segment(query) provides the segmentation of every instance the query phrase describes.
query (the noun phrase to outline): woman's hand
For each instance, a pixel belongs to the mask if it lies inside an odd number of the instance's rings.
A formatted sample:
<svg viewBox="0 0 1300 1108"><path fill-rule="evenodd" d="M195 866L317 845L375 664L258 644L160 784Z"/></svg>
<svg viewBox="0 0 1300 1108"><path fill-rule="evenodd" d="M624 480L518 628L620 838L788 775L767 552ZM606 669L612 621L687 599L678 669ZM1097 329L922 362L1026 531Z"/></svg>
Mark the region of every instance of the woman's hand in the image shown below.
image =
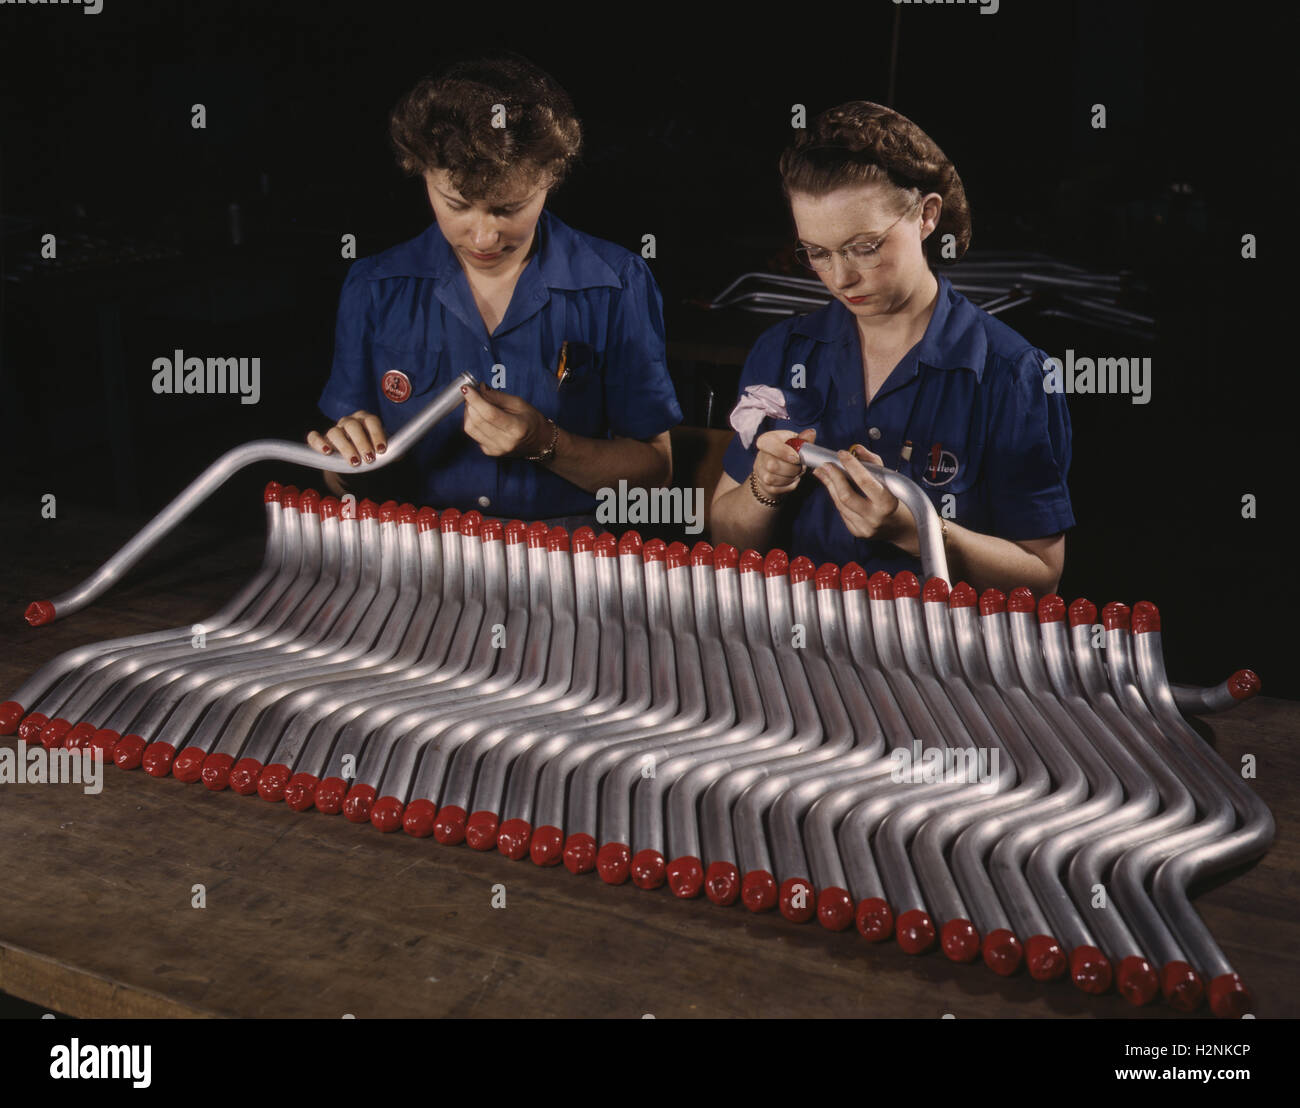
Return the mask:
<svg viewBox="0 0 1300 1108"><path fill-rule="evenodd" d="M308 445L326 455L337 455L347 460L355 467L375 461L376 455L384 453L387 448L386 434L379 416L359 409L343 419L323 434L316 431L309 432L306 440Z"/></svg>
<svg viewBox="0 0 1300 1108"><path fill-rule="evenodd" d="M464 432L479 444L484 454L493 457L528 457L542 454L550 444L552 433L549 420L530 404L517 396L491 389L481 382L478 388L461 388L465 395Z"/></svg>
<svg viewBox="0 0 1300 1108"><path fill-rule="evenodd" d="M882 458L860 446L855 446L852 452L840 451L837 455L844 470L829 465L819 466L814 473L827 489L849 532L859 538L873 538L896 543L915 532L915 525L910 512L889 490L867 471L862 462L883 466Z"/></svg>
<svg viewBox="0 0 1300 1108"><path fill-rule="evenodd" d="M779 499L795 490L806 469L795 450L786 443L793 436L787 431L768 431L758 437L755 443L757 450L752 470L758 488L766 496ZM807 442L815 442L816 430L806 429L797 436Z"/></svg>

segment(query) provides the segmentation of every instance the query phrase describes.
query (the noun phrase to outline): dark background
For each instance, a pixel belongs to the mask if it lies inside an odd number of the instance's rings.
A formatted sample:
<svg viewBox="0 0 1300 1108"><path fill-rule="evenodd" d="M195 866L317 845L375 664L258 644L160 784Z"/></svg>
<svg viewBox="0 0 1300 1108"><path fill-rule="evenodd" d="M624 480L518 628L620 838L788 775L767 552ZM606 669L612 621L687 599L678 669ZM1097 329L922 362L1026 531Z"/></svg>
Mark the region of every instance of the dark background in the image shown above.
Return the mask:
<svg viewBox="0 0 1300 1108"><path fill-rule="evenodd" d="M297 438L324 421L313 407L330 369L335 303L348 262L340 257L340 235L355 233L361 257L416 235L429 221L421 185L398 174L387 145L386 116L397 97L427 70L495 46L523 52L569 89L587 131L585 160L551 203L566 222L635 250L653 232L669 339L748 343L773 317L702 313L688 305L774 257L792 237L774 169L797 102L814 113L850 97L889 102L923 126L959 167L974 211L974 248L1033 250L1129 277L1136 301L1160 322L1151 345L1022 310L1002 317L1047 352L1154 357L1152 403L1135 407L1127 397L1071 397L1075 457L1069 480L1079 526L1069 534L1063 596L1160 604L1170 673L1176 681L1214 684L1242 665L1258 670L1268 694L1300 697L1280 602L1292 589L1286 522L1294 515L1284 478L1294 455L1290 349L1281 262L1292 251L1294 210L1293 17L1180 4L1004 2L994 16L966 6L901 6L878 0L845 10L792 7L723 19L645 5L606 6L589 15L568 8L202 2L173 7L109 0L95 17L75 7L0 7L0 208L3 329L0 333L0 401L10 462L2 494L9 542L48 542L55 523L40 519L40 496L55 493L60 520L75 519L79 505L112 506L150 517L223 450L258 437ZM151 361L179 347L193 354L261 357L262 402L243 406L236 397L154 396ZM260 487L271 477L307 485L317 477L262 465L235 477L198 515L260 532ZM706 386L717 397L712 423L722 427L734 396L734 369L673 364L687 422L704 423ZM36 258L41 233L59 236L59 265ZM1258 235L1259 261L1241 260L1241 235ZM190 128L191 104L207 106L207 130ZM1090 128L1091 104L1106 104L1108 128ZM1258 519L1241 519L1242 494L1258 497ZM231 204L238 205L241 243L232 244Z"/></svg>

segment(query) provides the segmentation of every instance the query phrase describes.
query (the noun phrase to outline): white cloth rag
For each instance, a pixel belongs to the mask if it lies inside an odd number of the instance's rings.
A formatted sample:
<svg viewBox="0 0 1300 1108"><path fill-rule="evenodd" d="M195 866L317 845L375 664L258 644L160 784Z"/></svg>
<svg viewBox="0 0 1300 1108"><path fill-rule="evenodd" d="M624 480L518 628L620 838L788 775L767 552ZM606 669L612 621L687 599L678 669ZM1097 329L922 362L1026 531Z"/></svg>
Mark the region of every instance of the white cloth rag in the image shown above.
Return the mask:
<svg viewBox="0 0 1300 1108"><path fill-rule="evenodd" d="M765 417L789 418L783 391L770 386L754 385L747 387L728 420L745 448L749 450Z"/></svg>

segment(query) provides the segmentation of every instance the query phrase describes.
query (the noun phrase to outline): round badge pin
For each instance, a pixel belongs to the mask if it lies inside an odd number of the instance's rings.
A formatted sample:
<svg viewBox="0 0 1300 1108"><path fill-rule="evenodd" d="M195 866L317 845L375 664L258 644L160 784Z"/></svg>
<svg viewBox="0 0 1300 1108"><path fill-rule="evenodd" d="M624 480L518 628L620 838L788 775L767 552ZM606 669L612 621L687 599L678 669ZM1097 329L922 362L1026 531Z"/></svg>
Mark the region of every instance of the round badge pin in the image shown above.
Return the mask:
<svg viewBox="0 0 1300 1108"><path fill-rule="evenodd" d="M403 403L410 397L412 390L411 381L402 371L389 371L384 376L381 383L381 388L385 397L394 403Z"/></svg>

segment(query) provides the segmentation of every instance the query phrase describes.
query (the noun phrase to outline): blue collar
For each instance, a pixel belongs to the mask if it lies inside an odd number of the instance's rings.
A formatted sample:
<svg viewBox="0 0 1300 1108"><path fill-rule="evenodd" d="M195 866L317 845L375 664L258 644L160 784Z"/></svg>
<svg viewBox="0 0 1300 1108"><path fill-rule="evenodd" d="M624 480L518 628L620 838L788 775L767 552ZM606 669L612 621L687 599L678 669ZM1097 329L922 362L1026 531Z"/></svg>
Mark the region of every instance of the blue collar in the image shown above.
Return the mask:
<svg viewBox="0 0 1300 1108"><path fill-rule="evenodd" d="M587 237L575 231L544 209L538 221L538 247L524 271L535 271L545 289L578 290L599 287L620 288L621 283L615 271L587 242ZM440 280L455 279L464 273L450 245L435 222L420 235L385 252L377 258L371 277L425 277Z"/></svg>
<svg viewBox="0 0 1300 1108"><path fill-rule="evenodd" d="M938 289L935 307L922 339L902 361L890 377L913 377L918 373L920 363L937 370L968 370L974 372L977 381L981 380L988 352L988 340L979 310L965 297L954 289L946 276L936 274ZM851 312L838 300L833 300L829 305L796 320L793 330L797 333L827 344L848 344L857 340L856 322Z"/></svg>

